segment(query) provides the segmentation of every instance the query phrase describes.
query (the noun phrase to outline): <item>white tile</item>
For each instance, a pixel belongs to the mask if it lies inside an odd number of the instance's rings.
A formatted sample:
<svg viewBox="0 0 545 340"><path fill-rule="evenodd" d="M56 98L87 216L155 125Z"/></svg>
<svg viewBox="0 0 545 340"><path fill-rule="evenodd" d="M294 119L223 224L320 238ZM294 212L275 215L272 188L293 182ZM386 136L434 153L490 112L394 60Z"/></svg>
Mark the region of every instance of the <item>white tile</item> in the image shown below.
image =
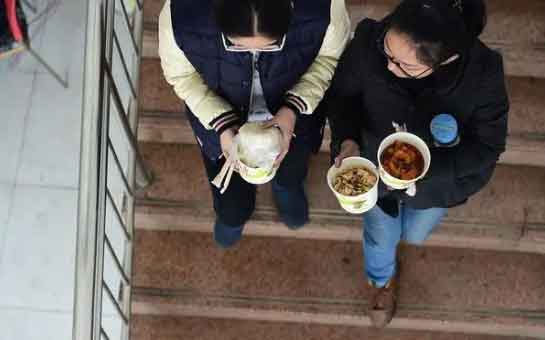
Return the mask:
<svg viewBox="0 0 545 340"><path fill-rule="evenodd" d="M76 244L77 200L77 190L63 190L25 186L16 186L14 194L14 200L9 220L4 252L3 267L0 276L0 306L62 310L71 310L73 306L74 274L74 266Z"/></svg>
<svg viewBox="0 0 545 340"><path fill-rule="evenodd" d="M68 72L69 78L73 77L72 73L79 70L82 71L83 50L85 42L85 29L87 1L83 0L47 0L50 2L55 2L59 4L52 13L48 16L45 26L45 33L43 39L41 52L44 59L59 73L64 77ZM78 87L82 84L73 84Z"/></svg>
<svg viewBox="0 0 545 340"><path fill-rule="evenodd" d="M0 183L0 276L2 271L2 265L3 251L4 247L7 228L7 223L12 201L13 191L14 185L10 184Z"/></svg>
<svg viewBox="0 0 545 340"><path fill-rule="evenodd" d="M0 143L0 157L1 161L0 172L0 182L12 183L15 181L17 167L20 157L21 147L23 142L25 123L25 119L29 111L34 75L18 74L2 74L2 90L0 90L0 102L3 106L0 110L0 136L2 136L2 143Z"/></svg>
<svg viewBox="0 0 545 340"><path fill-rule="evenodd" d="M7 222L10 207L11 203L13 188L13 184L4 183L0 183L0 238Z"/></svg>
<svg viewBox="0 0 545 340"><path fill-rule="evenodd" d="M17 181L18 184L54 186L60 186L77 188L78 182L81 118L81 89L64 89L51 78L41 74L36 80L32 104L27 122L23 148Z"/></svg>
<svg viewBox="0 0 545 340"><path fill-rule="evenodd" d="M85 9L85 1L62 1L55 12L48 19L44 41L43 56L63 77L67 76L69 88L65 89L52 77L46 73L42 73L37 77L25 137L20 169L16 183L52 186L60 186L76 188L78 184L81 118L83 83L84 23L83 16Z"/></svg>
<svg viewBox="0 0 545 340"><path fill-rule="evenodd" d="M72 340L72 313L66 313L42 312L37 311L0 309L0 340L42 340L46 339L65 340Z"/></svg>

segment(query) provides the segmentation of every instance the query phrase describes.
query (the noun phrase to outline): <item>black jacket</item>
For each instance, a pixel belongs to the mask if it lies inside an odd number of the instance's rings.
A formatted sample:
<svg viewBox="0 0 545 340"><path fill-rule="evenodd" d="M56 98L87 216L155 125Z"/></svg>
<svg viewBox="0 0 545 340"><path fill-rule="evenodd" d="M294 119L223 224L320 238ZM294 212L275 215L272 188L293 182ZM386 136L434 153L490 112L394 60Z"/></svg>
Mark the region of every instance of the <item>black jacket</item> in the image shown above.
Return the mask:
<svg viewBox="0 0 545 340"><path fill-rule="evenodd" d="M491 177L500 154L505 150L509 104L505 86L502 57L477 40L465 56L458 60L459 66L448 80L425 89L415 97L397 83L395 75L388 71L386 59L380 50L377 41L384 33L385 23L366 19L359 23L354 38L340 60L328 95L331 101L328 111L333 137L333 149L337 149L341 142L352 138L360 144L363 156L378 164L377 155L378 146L384 138L395 131L391 122L406 124L408 131L417 135L426 141L431 151L431 167L426 177L417 183L417 195L411 198L401 191L380 190L379 205L392 215L397 214L397 201L401 199L410 207L420 209L435 207L450 207L461 204L470 196L484 187ZM441 113L450 113L458 120L461 142L452 148L435 148L430 130L430 123L433 117Z"/></svg>

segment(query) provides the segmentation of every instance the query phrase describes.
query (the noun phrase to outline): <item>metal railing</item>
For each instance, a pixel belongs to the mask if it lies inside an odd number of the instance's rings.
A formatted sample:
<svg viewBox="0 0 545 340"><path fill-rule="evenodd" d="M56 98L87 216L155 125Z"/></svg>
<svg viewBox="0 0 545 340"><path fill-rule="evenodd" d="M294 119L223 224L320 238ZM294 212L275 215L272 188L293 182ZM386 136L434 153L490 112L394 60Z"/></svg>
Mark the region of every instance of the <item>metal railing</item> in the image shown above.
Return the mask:
<svg viewBox="0 0 545 340"><path fill-rule="evenodd" d="M136 136L138 106L137 95L143 24L141 0L96 0L88 2L83 93L83 111L80 165L80 185L78 209L77 253L73 332L73 340L129 339L132 262L134 235L134 209L136 189L146 186L150 180L139 153Z"/></svg>

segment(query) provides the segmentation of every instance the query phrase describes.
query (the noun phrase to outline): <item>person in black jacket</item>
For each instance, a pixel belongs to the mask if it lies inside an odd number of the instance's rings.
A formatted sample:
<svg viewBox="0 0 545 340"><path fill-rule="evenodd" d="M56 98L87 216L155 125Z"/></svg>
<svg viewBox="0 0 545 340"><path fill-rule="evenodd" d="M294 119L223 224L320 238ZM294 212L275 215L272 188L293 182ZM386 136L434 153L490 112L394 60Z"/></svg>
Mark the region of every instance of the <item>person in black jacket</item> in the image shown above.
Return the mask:
<svg viewBox="0 0 545 340"><path fill-rule="evenodd" d="M391 322L396 306L397 246L401 240L414 244L421 244L439 223L448 208L462 204L471 196L483 188L490 179L500 154L505 150L508 106L501 55L485 46L478 38L486 23L486 9L482 0L405 0L388 16L380 22L366 19L359 23L354 38L341 58L329 93L331 97L329 117L333 138L332 148L337 167L345 157L360 155L376 162L378 146L385 137L396 131L394 126L405 126L408 132L418 135L428 144L431 152L431 166L426 176L416 184L416 193L413 197L402 191L392 190L381 183L378 205L364 214L364 246L366 274L372 290L372 298L369 305L369 314L375 326L382 327Z"/></svg>

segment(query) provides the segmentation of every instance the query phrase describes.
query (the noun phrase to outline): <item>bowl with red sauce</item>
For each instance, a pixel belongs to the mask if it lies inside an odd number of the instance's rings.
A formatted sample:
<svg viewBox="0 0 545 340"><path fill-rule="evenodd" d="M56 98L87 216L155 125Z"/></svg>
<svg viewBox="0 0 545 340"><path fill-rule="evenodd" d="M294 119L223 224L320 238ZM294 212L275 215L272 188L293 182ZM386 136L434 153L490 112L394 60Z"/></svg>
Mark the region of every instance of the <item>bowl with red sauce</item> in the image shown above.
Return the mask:
<svg viewBox="0 0 545 340"><path fill-rule="evenodd" d="M430 151L427 145L422 139L415 135L407 132L397 132L385 138L380 144L377 156L379 163L379 174L382 181L391 188L398 189L405 189L425 176L429 168L431 161Z"/></svg>

